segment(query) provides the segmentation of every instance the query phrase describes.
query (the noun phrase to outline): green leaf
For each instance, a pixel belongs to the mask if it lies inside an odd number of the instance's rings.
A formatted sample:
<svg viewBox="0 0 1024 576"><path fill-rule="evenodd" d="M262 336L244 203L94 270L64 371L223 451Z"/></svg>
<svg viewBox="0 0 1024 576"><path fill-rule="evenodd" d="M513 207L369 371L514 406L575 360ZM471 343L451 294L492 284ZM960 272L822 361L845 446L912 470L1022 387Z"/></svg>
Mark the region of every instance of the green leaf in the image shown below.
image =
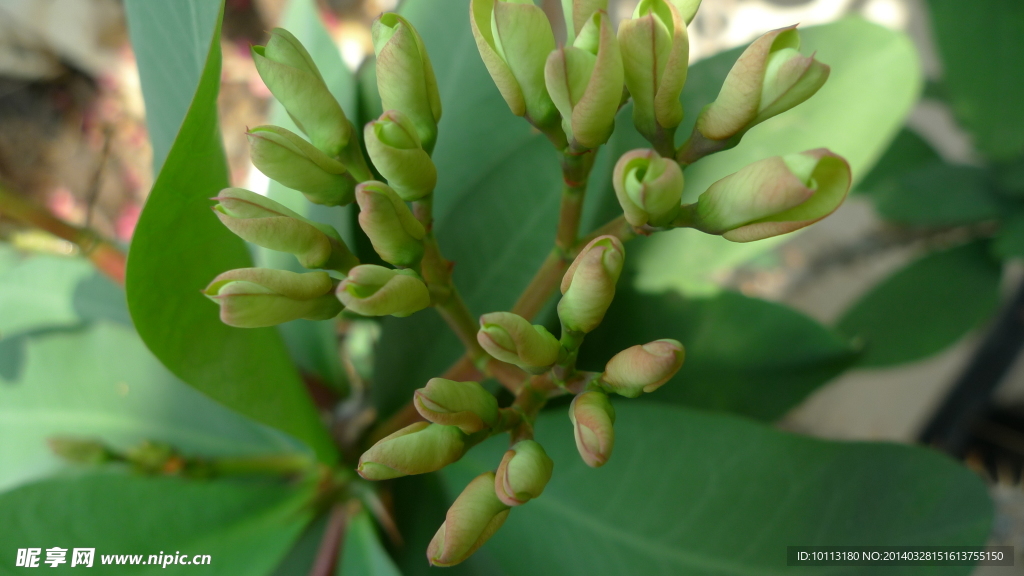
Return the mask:
<svg viewBox="0 0 1024 576"><path fill-rule="evenodd" d="M936 150L914 131L904 127L891 143L888 149L871 170L859 183L856 191L870 194L878 188L891 180L897 179L910 170L923 167L934 161L940 161L941 157Z"/></svg>
<svg viewBox="0 0 1024 576"><path fill-rule="evenodd" d="M537 422L537 437L556 464L554 474L541 497L511 511L503 528L485 546L511 574L593 576L628 574L761 575L789 573L783 564L787 545L983 545L989 532L993 516L985 485L980 478L944 456L927 449L889 444L828 442L796 436L733 417L635 401L617 402L615 453L607 465L596 471L585 466L576 452L568 419L563 412L544 413ZM454 493L478 473L494 468L507 446L503 438L493 438L444 471ZM847 570L859 574L920 574L919 567ZM968 575L973 567L930 567L928 574ZM836 574L836 568L804 568L799 572L809 575Z"/></svg>
<svg viewBox="0 0 1024 576"><path fill-rule="evenodd" d="M341 559L336 572L337 576L401 576L400 572L382 545L371 517L365 510L361 511L350 518L346 527L345 536L341 554Z"/></svg>
<svg viewBox="0 0 1024 576"><path fill-rule="evenodd" d="M151 555L182 553L191 561L195 555L210 555L210 565L187 566L189 574L243 574L257 576L270 573L312 515L308 506L315 491L311 483L294 486L265 482L197 482L168 477L149 478L110 473L95 473L73 477L52 479L29 485L0 495L0 538L11 553L19 547L66 548L68 563L60 566L61 573L68 573L73 548L96 548L91 574L164 574L163 565L147 565ZM104 564L104 556L141 555L139 568Z"/></svg>
<svg viewBox="0 0 1024 576"><path fill-rule="evenodd" d="M1024 4L1010 0L979 0L968 5L956 0L929 0L935 40L942 59L945 84L954 113L973 134L979 150L994 160L1010 160L1024 153L1024 109L1020 106L1019 95L1024 92L1024 77L1020 72L1024 67Z"/></svg>
<svg viewBox="0 0 1024 576"><path fill-rule="evenodd" d="M687 169L684 201L691 202L714 182L757 160L825 146L849 160L856 179L864 175L880 157L902 125L921 89L921 72L914 46L906 35L852 17L830 24L801 29L802 53L816 53L816 58L832 67L830 78L821 91L805 103L752 129L737 148L705 158ZM750 259L788 239L790 235L743 245L684 230L654 235L646 248L658 256L634 255L643 261L636 286L651 292L674 289L689 293L706 294L715 290L714 273ZM743 49L734 49L691 66L682 100L688 117L678 131L682 138L689 135L696 117L703 106L714 100L728 71ZM648 146L631 132L618 151Z"/></svg>
<svg viewBox="0 0 1024 576"><path fill-rule="evenodd" d="M1003 221L1002 221L993 243L993 250L997 257L1004 259L1020 258L1024 258L1024 210L1013 214Z"/></svg>
<svg viewBox="0 0 1024 576"><path fill-rule="evenodd" d="M980 168L947 164L937 160L878 185L871 195L880 214L887 220L907 225L928 226L945 226L971 223L999 218L1005 211L1004 202L992 191L987 170Z"/></svg>
<svg viewBox="0 0 1024 576"><path fill-rule="evenodd" d="M155 93L176 82L175 95L187 89L191 103L183 121L176 114L177 108L162 99L147 100L147 116L153 122L179 122L181 126L148 198L135 233L127 267L128 302L132 317L143 341L172 372L207 395L248 416L286 432L309 444L324 461L336 458L330 439L296 372L278 333L273 328L245 330L228 327L219 321L217 307L199 292L220 272L253 265L245 244L222 225L211 212L209 198L228 185L228 174L217 122L217 98L220 76L219 2L207 0L155 3L130 0L127 13L146 95ZM199 53L203 71L196 84L178 70L192 61Z"/></svg>
<svg viewBox="0 0 1024 576"><path fill-rule="evenodd" d="M884 280L850 308L837 323L837 328L846 335L863 339L866 351L859 366L865 367L887 366L921 359L943 350L991 317L999 303L1000 266L989 255L987 241L976 241L958 247L928 254Z"/></svg>
<svg viewBox="0 0 1024 576"><path fill-rule="evenodd" d="M815 321L784 306L726 291L710 298L684 298L675 293L648 295L621 289L601 326L586 338L578 365L587 370L602 371L607 360L621 349L663 338L672 338L684 343L687 357L680 372L660 389L645 398L655 401L730 412L768 421L777 419L801 401L811 392L849 367L857 359L857 353L847 342Z"/></svg>

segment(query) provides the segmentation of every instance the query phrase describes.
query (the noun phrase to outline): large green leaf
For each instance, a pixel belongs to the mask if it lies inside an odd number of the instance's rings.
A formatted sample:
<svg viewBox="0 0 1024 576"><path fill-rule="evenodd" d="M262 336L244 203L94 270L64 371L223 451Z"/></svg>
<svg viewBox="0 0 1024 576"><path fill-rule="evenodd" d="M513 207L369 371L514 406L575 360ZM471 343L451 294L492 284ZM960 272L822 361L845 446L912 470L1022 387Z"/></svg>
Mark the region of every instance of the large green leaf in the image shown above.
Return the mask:
<svg viewBox="0 0 1024 576"><path fill-rule="evenodd" d="M849 309L837 323L838 330L850 336L862 339L866 350L860 366L884 366L917 360L941 351L990 318L999 304L1000 265L990 257L987 242L977 241L965 245L929 254L900 270L876 286Z"/></svg>
<svg viewBox="0 0 1024 576"><path fill-rule="evenodd" d="M937 226L955 225L997 219L1007 210L1003 201L993 192L987 171L976 167L945 164L942 160L937 160L880 184L872 191L871 195L880 214L887 220L908 225Z"/></svg>
<svg viewBox="0 0 1024 576"><path fill-rule="evenodd" d="M809 393L853 364L858 354L848 343L815 321L783 306L729 292L706 298L684 298L672 292L654 296L621 289L602 326L588 336L581 350L580 367L599 372L611 356L628 347L662 338L678 339L686 348L686 361L677 376L647 398L692 407L728 411L763 420L775 420L804 399Z"/></svg>
<svg viewBox="0 0 1024 576"><path fill-rule="evenodd" d="M981 152L996 160L1011 160L1024 153L1024 109L1020 105L1020 94L1024 93L1024 42L1024 3L1014 0L977 0L968 5L956 0L929 0L936 42L942 58L945 86L955 114L974 135L976 144Z"/></svg>
<svg viewBox="0 0 1024 576"><path fill-rule="evenodd" d="M14 313L3 316L0 362L0 490L52 472L62 465L46 445L46 438L58 435L93 437L122 448L147 440L166 442L188 453L213 456L295 451L303 448L285 435L243 417L206 398L171 375L144 346L128 322L123 291L101 277L87 261L37 255L0 272L0 307ZM21 332L9 331L7 319L18 318Z"/></svg>
<svg viewBox="0 0 1024 576"><path fill-rule="evenodd" d="M940 161L941 157L936 150L919 135L908 128L903 128L892 142L884 154L869 172L858 184L856 191L870 194L878 188L912 170L923 167L935 161Z"/></svg>
<svg viewBox="0 0 1024 576"><path fill-rule="evenodd" d="M341 553L341 560L337 566L337 576L402 576L381 543L372 518L366 510L362 510L350 518L346 528L344 541Z"/></svg>
<svg viewBox="0 0 1024 576"><path fill-rule="evenodd" d="M158 92L169 82L183 83L189 98L188 112L183 120L176 115L178 101L147 100L147 114L152 122L180 122L180 127L140 218L129 256L126 278L129 308L142 340L172 372L207 395L248 416L282 430L311 445L322 459L333 460L334 452L327 433L301 383L278 333L271 328L246 330L229 327L219 322L217 308L200 293L211 279L225 270L253 265L245 244L223 226L211 212L209 198L228 185L228 174L217 122L217 98L220 77L219 2L208 0L156 3L132 0L127 3L129 24L146 95ZM196 83L186 84L192 76L181 76L165 60L178 63L178 67L197 63L203 70Z"/></svg>
<svg viewBox="0 0 1024 576"><path fill-rule="evenodd" d="M818 94L803 104L754 128L735 149L703 159L686 170L686 200L691 201L712 183L750 163L767 157L826 147L843 156L850 162L855 178L863 176L882 155L916 100L921 87L921 74L915 48L906 36L856 18L848 18L835 23L801 30L802 52L816 52L816 58L832 67L830 78ZM755 256L786 240L786 236L748 244L739 244L687 230L655 235L642 254L634 254L642 263L636 286L649 291L675 289L690 293L706 293L714 290L713 273ZM724 78L741 51L737 49L713 57L691 67L683 97L687 118L678 133L688 135L697 114L704 105L714 100ZM629 147L644 147L643 141L634 137Z"/></svg>
<svg viewBox="0 0 1024 576"><path fill-rule="evenodd" d="M1017 211L1004 220L1001 224L993 243L993 248L996 255L1001 258L1005 259L1018 258L1016 259L1024 258L1024 211Z"/></svg>
<svg viewBox="0 0 1024 576"><path fill-rule="evenodd" d="M554 475L541 497L511 511L505 525L482 550L490 550L509 574L538 576L667 575L775 575L793 572L784 566L787 545L983 545L992 524L992 509L982 480L946 457L926 449L886 444L825 442L784 433L736 418L635 401L616 403L616 446L609 464L598 470L588 468L576 453L570 423L564 413L544 413L537 422L537 437L555 462ZM494 438L444 471L453 495L476 474L494 468L506 447L505 438ZM920 574L919 568L899 567L845 569L805 567L801 574ZM928 574L968 575L973 567L929 567Z"/></svg>
<svg viewBox="0 0 1024 576"><path fill-rule="evenodd" d="M0 495L0 539L8 549L0 573L17 574L11 555L17 548L66 548L68 562L58 567L59 573L78 573L70 565L73 548L95 548L94 563L88 574L165 574L163 565L147 565L151 555L182 553L192 562L195 555L210 555L210 565L187 565L188 573L257 576L270 573L309 519L314 487L308 483L293 487L276 483L206 482L190 481L174 478L149 478L109 473L96 473L42 481ZM117 558L105 565L104 556L141 555L140 566L117 565Z"/></svg>

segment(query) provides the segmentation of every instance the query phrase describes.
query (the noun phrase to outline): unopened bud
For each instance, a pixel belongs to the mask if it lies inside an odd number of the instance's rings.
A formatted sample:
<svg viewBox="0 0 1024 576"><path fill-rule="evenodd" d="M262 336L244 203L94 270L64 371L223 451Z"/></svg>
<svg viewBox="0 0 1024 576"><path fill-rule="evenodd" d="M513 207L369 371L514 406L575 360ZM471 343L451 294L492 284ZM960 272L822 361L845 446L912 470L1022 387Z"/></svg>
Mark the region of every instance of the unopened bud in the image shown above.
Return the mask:
<svg viewBox="0 0 1024 576"><path fill-rule="evenodd" d="M645 392L649 393L654 391L674 376L682 366L685 358L684 347L678 341L670 339L662 339L647 344L634 346L620 352L609 360L601 377L608 390L626 397L634 398Z"/></svg>
<svg viewBox="0 0 1024 576"><path fill-rule="evenodd" d="M184 466L185 462L169 444L145 441L127 450L125 454L125 460L130 463L136 471L146 474L173 473L180 472Z"/></svg>
<svg viewBox="0 0 1024 576"><path fill-rule="evenodd" d="M481 56L492 78L513 113L518 116L526 116L535 126L547 126L557 123L558 114L545 85L544 70L547 57L555 48L554 35L546 15L532 0L472 0L470 18L472 30Z"/></svg>
<svg viewBox="0 0 1024 576"><path fill-rule="evenodd" d="M553 469L553 463L540 444L532 440L524 440L517 443L505 453L496 473L495 491L499 499L508 506L517 506L540 496L551 477Z"/></svg>
<svg viewBox="0 0 1024 576"><path fill-rule="evenodd" d="M463 562L481 546L502 526L511 508L500 501L494 490L495 473L485 472L470 482L448 510L445 521L438 530L429 544L427 551L428 561L435 566L452 566Z"/></svg>
<svg viewBox="0 0 1024 576"><path fill-rule="evenodd" d="M352 128L341 107L327 87L320 73L308 52L292 34L281 28L274 28L266 46L252 46L252 54L258 72L273 95L284 107L300 129L309 136L315 146L332 157L341 155L351 139Z"/></svg>
<svg viewBox="0 0 1024 576"><path fill-rule="evenodd" d="M646 225L657 226L667 225L678 215L684 186L683 172L677 163L671 158L662 158L655 150L633 150L623 155L616 164L613 176L613 186L628 223L637 227Z"/></svg>
<svg viewBox="0 0 1024 576"><path fill-rule="evenodd" d="M465 434L472 434L493 427L499 419L497 399L478 383L470 381L460 382L439 378L432 378L424 388L417 390L414 394L414 405L418 412L428 421L449 426L458 426Z"/></svg>
<svg viewBox="0 0 1024 576"><path fill-rule="evenodd" d="M662 143L669 153L674 154L674 133L684 117L680 98L687 76L689 52L689 43L685 22L674 5L668 0L641 0L634 11L633 18L620 23L618 34L625 74L625 83L633 100L633 122L639 132L656 146Z"/></svg>
<svg viewBox="0 0 1024 576"><path fill-rule="evenodd" d="M384 480L408 475L423 474L439 470L461 458L465 450L465 434L457 427L421 422L416 422L380 440L360 456L357 469L358 474L368 480Z"/></svg>
<svg viewBox="0 0 1024 576"><path fill-rule="evenodd" d="M300 192L312 203L330 206L345 205L351 203L354 197L355 180L342 163L330 157L289 130L275 126L258 126L247 133L253 165L265 175L287 187Z"/></svg>
<svg viewBox="0 0 1024 576"><path fill-rule="evenodd" d="M616 36L609 17L604 11L594 12L582 28L572 46L566 46L551 53L545 65L545 78L548 91L562 118L562 127L568 139L578 148L591 149L596 148L607 141L614 129L614 119L622 100L624 77L623 63Z"/></svg>
<svg viewBox="0 0 1024 576"><path fill-rule="evenodd" d="M337 286L337 297L350 311L366 316L377 316L392 315L398 317L408 316L430 305L430 295L427 287L413 270L396 270L374 265L360 265L351 269L347 278Z"/></svg>
<svg viewBox="0 0 1024 576"><path fill-rule="evenodd" d="M606 394L598 390L590 390L576 396L570 406L569 415L573 425L576 445L581 457L588 466L596 468L604 465L610 457L614 444L614 428L615 412Z"/></svg>
<svg viewBox="0 0 1024 576"><path fill-rule="evenodd" d="M701 4L701 0L671 0L671 1L678 11L683 20L687 25L691 23L695 16Z"/></svg>
<svg viewBox="0 0 1024 576"><path fill-rule="evenodd" d="M326 272L295 273L290 271L258 268L244 268L225 272L216 277L204 290L204 294L221 307L220 318L227 325L243 328L267 327L298 319L325 320L337 316L343 308L333 294L334 282Z"/></svg>
<svg viewBox="0 0 1024 576"><path fill-rule="evenodd" d="M816 93L827 80L831 68L809 57L799 54L800 38L794 26L768 32L748 47L736 62L726 79L716 100L700 113L695 128L704 138L717 141L728 140L743 133L759 123L788 110L805 101Z"/></svg>
<svg viewBox="0 0 1024 576"><path fill-rule="evenodd" d="M615 295L615 287L621 272L624 260L624 249L620 240L612 236L601 236L591 241L578 255L563 277L561 284L562 297L557 306L557 311L564 329L579 333L587 333L595 329L601 322Z"/></svg>
<svg viewBox="0 0 1024 576"><path fill-rule="evenodd" d="M362 229L366 233L378 255L385 261L396 266L407 267L415 266L421 259L424 251L423 240L426 233L424 227L415 217L405 203L393 189L381 182L370 181L359 184L356 189L356 200L360 208L358 220Z"/></svg>
<svg viewBox="0 0 1024 576"><path fill-rule="evenodd" d="M115 459L114 455L106 448L102 442L95 440L66 437L52 437L47 439L50 448L57 456L74 464L89 465L99 465Z"/></svg>
<svg viewBox="0 0 1024 576"><path fill-rule="evenodd" d="M423 149L415 127L405 115L395 109L383 113L380 118L367 124L364 133L367 151L374 165L402 200L409 201L418 200L433 191L437 180L437 172L429 154Z"/></svg>
<svg viewBox="0 0 1024 576"><path fill-rule="evenodd" d="M522 317L510 312L494 312L481 316L477 340L487 353L500 361L517 365L525 369L546 369L556 362L561 348L560 342L542 326L532 324Z"/></svg>
<svg viewBox="0 0 1024 576"><path fill-rule="evenodd" d="M597 11L607 11L609 2L606 0L562 0L563 15L567 28L567 39L570 44L581 31L584 26Z"/></svg>
<svg viewBox="0 0 1024 576"><path fill-rule="evenodd" d="M836 210L844 201L852 182L851 170L845 159L825 149L817 149L783 157L773 157L753 163L713 184L698 199L693 218L695 228L713 234L720 234L728 240L736 242L748 242L788 233L805 227L824 218Z"/></svg>
<svg viewBox="0 0 1024 576"><path fill-rule="evenodd" d="M335 229L328 225L310 221L267 197L239 188L223 189L215 199L219 203L212 208L222 223L242 239L267 249L290 253L296 256L303 267L330 269L345 273L353 266L358 265L358 260L349 250Z"/></svg>
<svg viewBox="0 0 1024 576"><path fill-rule="evenodd" d="M395 13L384 13L373 23L371 32L376 56L376 72L378 89L384 110L398 110L407 116L415 126L424 149L429 153L433 150L437 135L437 123L441 120L442 108L435 75L425 47L419 35L408 21Z"/></svg>

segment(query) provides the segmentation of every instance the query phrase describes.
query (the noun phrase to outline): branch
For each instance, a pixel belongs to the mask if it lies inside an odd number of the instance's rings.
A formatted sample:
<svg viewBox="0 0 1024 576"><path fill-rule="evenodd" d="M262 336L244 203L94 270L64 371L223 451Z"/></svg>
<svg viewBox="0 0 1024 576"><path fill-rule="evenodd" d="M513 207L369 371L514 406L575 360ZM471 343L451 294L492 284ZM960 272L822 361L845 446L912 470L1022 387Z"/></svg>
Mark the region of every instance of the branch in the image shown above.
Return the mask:
<svg viewBox="0 0 1024 576"><path fill-rule="evenodd" d="M333 573L339 559L341 551L341 544L348 521L348 512L346 504L338 502L332 507L326 529L323 535L309 576L329 576Z"/></svg>

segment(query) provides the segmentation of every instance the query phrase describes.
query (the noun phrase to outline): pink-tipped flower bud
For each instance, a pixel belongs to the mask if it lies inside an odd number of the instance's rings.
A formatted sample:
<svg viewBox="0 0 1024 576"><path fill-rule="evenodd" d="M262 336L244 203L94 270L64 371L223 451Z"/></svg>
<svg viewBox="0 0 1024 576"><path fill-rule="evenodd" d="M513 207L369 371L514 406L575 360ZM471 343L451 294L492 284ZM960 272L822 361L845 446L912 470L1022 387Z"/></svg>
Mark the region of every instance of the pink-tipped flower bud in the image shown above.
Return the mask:
<svg viewBox="0 0 1024 576"><path fill-rule="evenodd" d="M448 510L445 521L438 530L428 546L427 555L430 564L444 567L456 565L467 559L499 529L509 515L510 507L500 501L494 490L495 476L494 472L485 472L470 482Z"/></svg>
<svg viewBox="0 0 1024 576"><path fill-rule="evenodd" d="M589 390L575 397L570 406L569 415L573 425L576 445L581 457L588 466L596 468L604 465L610 457L614 444L614 428L615 412L606 394L598 390Z"/></svg>
<svg viewBox="0 0 1024 576"><path fill-rule="evenodd" d="M423 149L415 126L405 115L396 110L390 110L383 113L380 118L367 124L364 130L364 135L367 151L373 164L402 200L407 201L419 200L433 191L437 180L437 172L429 154Z"/></svg>
<svg viewBox="0 0 1024 576"><path fill-rule="evenodd" d="M495 312L481 316L477 340L487 353L500 361L516 365L528 370L546 369L557 361L561 346L556 338L541 325L532 325L522 317L510 312Z"/></svg>
<svg viewBox="0 0 1024 576"><path fill-rule="evenodd" d="M634 346L620 352L610 359L601 378L608 390L629 398L634 398L645 392L651 393L664 384L676 374L683 364L685 357L685 350L680 342L670 339L661 339L647 344Z"/></svg>
<svg viewBox="0 0 1024 576"><path fill-rule="evenodd" d="M424 252L423 239L426 233L424 227L415 217L405 203L392 188L381 182L371 181L359 184L356 189L356 200L360 208L358 219L360 226L369 238L374 249L383 260L396 266L413 267L420 261Z"/></svg>
<svg viewBox="0 0 1024 576"><path fill-rule="evenodd" d="M218 276L204 289L204 294L221 307L220 314L221 321L228 325L243 328L252 328L272 326L297 319L324 320L337 316L343 308L333 294L335 282L326 272L295 273L290 271L258 268L246 268L227 271Z"/></svg>
<svg viewBox="0 0 1024 576"><path fill-rule="evenodd" d="M557 311L564 329L579 333L587 333L595 329L601 322L615 295L615 287L624 264L624 249L620 240L612 236L601 236L590 242L580 253L564 275L561 285L562 297L557 306Z"/></svg>
<svg viewBox="0 0 1024 576"><path fill-rule="evenodd" d="M353 201L356 182L344 164L321 151L293 132L277 126L258 126L247 132L250 149L250 156L254 166L269 178L303 194L307 200L316 204L331 206L347 205Z"/></svg>
<svg viewBox="0 0 1024 576"><path fill-rule="evenodd" d="M499 417L497 399L477 382L461 382L438 378L432 378L425 387L414 392L414 405L417 410L426 420L439 424L459 427L465 434L472 434L493 427L497 422Z"/></svg>
<svg viewBox="0 0 1024 576"><path fill-rule="evenodd" d="M409 475L423 474L439 470L461 458L465 450L465 435L458 427L422 422L416 422L380 440L360 456L357 468L358 474L368 480L384 480Z"/></svg>
<svg viewBox="0 0 1024 576"><path fill-rule="evenodd" d="M374 265L361 265L352 268L347 278L338 285L336 293L338 298L350 311L366 316L377 316L392 315L398 317L408 316L431 305L429 289L413 270L396 270Z"/></svg>
<svg viewBox="0 0 1024 576"><path fill-rule="evenodd" d="M774 157L756 162L713 184L699 197L694 209L693 204L686 208L692 211L693 227L711 234L720 234L729 241L746 242L784 234L803 228L828 216L842 204L851 186L852 177L849 165L843 158L825 149L818 149L782 157Z"/></svg>
<svg viewBox="0 0 1024 576"><path fill-rule="evenodd" d="M585 25L597 11L608 11L609 0L562 0L563 15L567 30L567 37L569 44L573 41Z"/></svg>
<svg viewBox="0 0 1024 576"><path fill-rule="evenodd" d="M674 159L661 157L655 150L640 149L628 152L622 156L616 164L613 175L613 186L628 223L637 227L648 225L659 227L667 225L678 215L684 186L683 172Z"/></svg>
<svg viewBox="0 0 1024 576"><path fill-rule="evenodd" d="M496 472L495 491L499 499L508 506L517 506L541 495L552 474L553 463L540 444L532 440L521 440L506 452Z"/></svg>

